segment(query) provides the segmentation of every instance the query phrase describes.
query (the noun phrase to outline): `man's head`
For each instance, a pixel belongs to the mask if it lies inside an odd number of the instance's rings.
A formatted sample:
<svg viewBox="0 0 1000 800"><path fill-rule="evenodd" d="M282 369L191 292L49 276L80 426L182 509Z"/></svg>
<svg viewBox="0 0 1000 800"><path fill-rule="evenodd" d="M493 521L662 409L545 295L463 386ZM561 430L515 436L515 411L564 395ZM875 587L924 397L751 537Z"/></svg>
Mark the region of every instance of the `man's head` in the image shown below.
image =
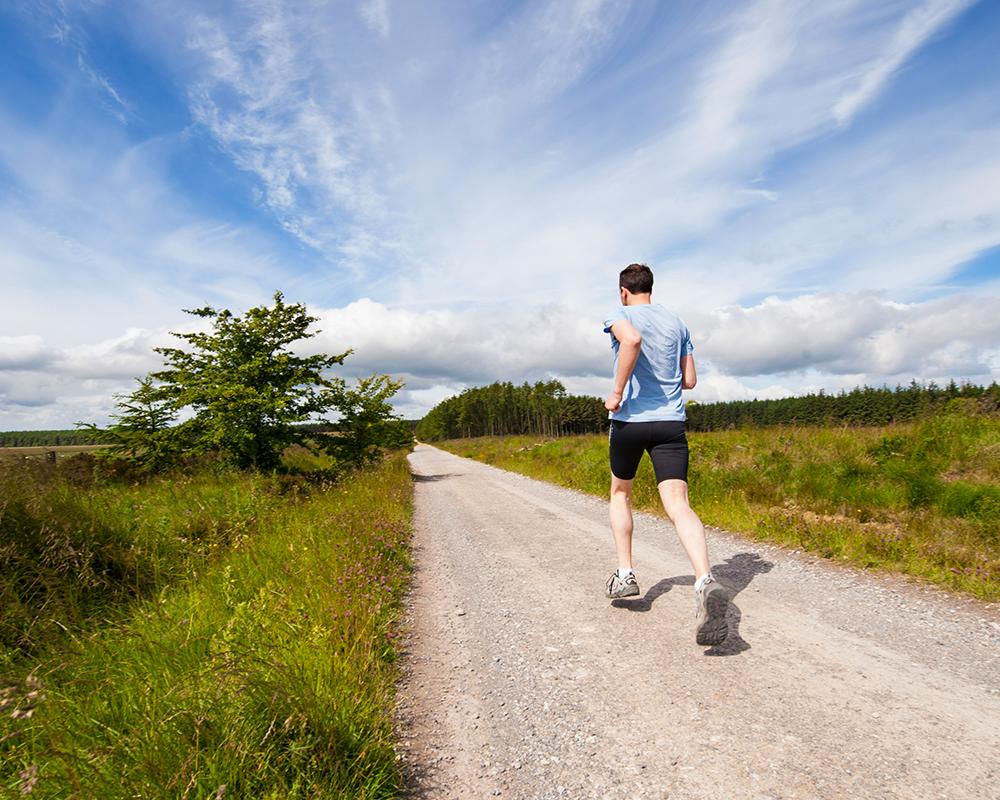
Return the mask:
<svg viewBox="0 0 1000 800"><path fill-rule="evenodd" d="M653 285L653 272L647 265L633 263L621 271L619 279L620 293L623 305L628 305L630 296L651 294ZM642 301L649 302L648 297L642 297Z"/></svg>

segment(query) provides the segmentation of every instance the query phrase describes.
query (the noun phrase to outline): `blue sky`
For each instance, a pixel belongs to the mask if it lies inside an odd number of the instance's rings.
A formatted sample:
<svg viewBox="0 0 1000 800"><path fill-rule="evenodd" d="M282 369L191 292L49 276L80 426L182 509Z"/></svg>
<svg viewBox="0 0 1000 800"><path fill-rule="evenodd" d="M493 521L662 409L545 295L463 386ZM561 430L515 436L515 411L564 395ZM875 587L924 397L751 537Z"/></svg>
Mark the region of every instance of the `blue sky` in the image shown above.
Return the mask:
<svg viewBox="0 0 1000 800"><path fill-rule="evenodd" d="M1000 378L1000 3L953 0L818 3L793 0L750 2L543 2L306 2L173 3L37 0L0 8L0 430L106 420L114 393L157 364L150 350L188 321L180 310L209 303L241 310L280 289L321 316L323 332L311 346L337 352L353 345L346 375L390 371L407 379L399 410L414 416L461 387L499 379L561 378L571 390L603 394L611 361L599 319L616 298L616 273L632 260L648 262L657 274L654 298L679 312L693 331L702 380L693 396L701 400L772 396L870 383Z"/></svg>

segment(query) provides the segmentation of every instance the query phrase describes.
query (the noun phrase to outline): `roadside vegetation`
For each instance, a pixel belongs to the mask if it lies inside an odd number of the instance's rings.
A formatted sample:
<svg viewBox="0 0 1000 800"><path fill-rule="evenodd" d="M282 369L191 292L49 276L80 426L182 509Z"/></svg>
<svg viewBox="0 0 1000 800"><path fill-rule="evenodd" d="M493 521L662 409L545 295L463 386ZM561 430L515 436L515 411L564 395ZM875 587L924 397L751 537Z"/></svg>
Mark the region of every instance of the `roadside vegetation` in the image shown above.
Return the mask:
<svg viewBox="0 0 1000 800"><path fill-rule="evenodd" d="M864 567L893 570L989 601L1000 601L1000 417L981 413L979 403L958 398L940 415L916 423L867 427L769 427L689 434L691 453L690 481L692 502L706 523ZM554 439L522 436L451 440L439 444L452 452L599 496L608 492L607 436L579 436ZM635 486L635 507L662 514L648 459L644 459Z"/></svg>
<svg viewBox="0 0 1000 800"><path fill-rule="evenodd" d="M0 692L0 784L4 797L294 797L394 798L400 782L392 745L391 713L395 672L394 626L407 580L411 482L402 454L335 484L225 470L132 483L81 488L59 476L1 475L3 641Z"/></svg>
<svg viewBox="0 0 1000 800"><path fill-rule="evenodd" d="M396 623L407 581L412 485L404 455L413 441L409 425L393 415L389 400L401 383L377 374L351 385L327 372L350 354L299 356L292 350L315 320L277 294L273 305L250 309L243 317L209 308L191 312L208 321L209 331L177 335L186 345L160 349L165 368L140 379L134 393L119 398L114 425L85 429L104 448L55 460L0 458L0 796L60 798L314 798L390 798L401 788L392 739Z"/></svg>

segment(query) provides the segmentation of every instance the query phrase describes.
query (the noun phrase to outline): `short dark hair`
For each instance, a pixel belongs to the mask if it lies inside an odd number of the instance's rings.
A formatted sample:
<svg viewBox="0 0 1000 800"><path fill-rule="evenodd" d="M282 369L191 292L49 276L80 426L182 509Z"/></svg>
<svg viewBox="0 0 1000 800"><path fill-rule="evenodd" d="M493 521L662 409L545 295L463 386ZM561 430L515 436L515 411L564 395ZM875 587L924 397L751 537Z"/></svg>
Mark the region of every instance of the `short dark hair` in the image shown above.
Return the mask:
<svg viewBox="0 0 1000 800"><path fill-rule="evenodd" d="M619 286L626 289L633 294L642 294L651 293L653 286L653 274L651 269L644 264L632 263L620 272Z"/></svg>

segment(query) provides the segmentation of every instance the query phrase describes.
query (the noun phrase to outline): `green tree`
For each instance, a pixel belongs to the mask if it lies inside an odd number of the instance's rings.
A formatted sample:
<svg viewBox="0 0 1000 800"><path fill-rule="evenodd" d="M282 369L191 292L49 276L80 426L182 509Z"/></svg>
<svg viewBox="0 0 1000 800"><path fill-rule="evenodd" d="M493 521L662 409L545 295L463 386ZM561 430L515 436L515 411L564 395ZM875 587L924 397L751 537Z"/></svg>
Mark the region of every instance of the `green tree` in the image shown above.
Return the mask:
<svg viewBox="0 0 1000 800"><path fill-rule="evenodd" d="M267 470L278 467L282 451L292 443L307 445L306 435L295 426L337 406L337 385L323 376L323 371L342 363L351 351L336 355L297 356L289 346L317 335L307 329L318 319L309 315L302 304L285 304L281 291L275 293L273 306L258 306L247 311L242 317L207 306L186 312L212 322L210 332L173 333L189 345L189 349L165 347L155 349L164 359L166 368L151 374L165 397L170 397L174 410L190 409L194 416L182 425L191 451L215 451L239 467Z"/></svg>
<svg viewBox="0 0 1000 800"><path fill-rule="evenodd" d="M92 424L81 424L82 428L91 432L98 442L111 445L110 454L131 460L146 469L156 471L175 460L183 448L182 430L170 426L178 419L171 397L161 388L154 385L151 377L141 379L137 379L139 386L131 395L116 395L119 413L111 416L117 422L103 431Z"/></svg>
<svg viewBox="0 0 1000 800"><path fill-rule="evenodd" d="M341 461L362 465L376 461L384 448L397 448L410 447L413 442L413 434L411 425L393 414L389 400L403 385L401 381L394 380L386 375L374 375L358 381L356 388L349 388L339 380L334 391L336 398L336 406L341 416L335 426L333 435L325 437L324 447Z"/></svg>
<svg viewBox="0 0 1000 800"><path fill-rule="evenodd" d="M387 376L371 376L350 390L342 379L328 377L323 373L344 361L351 351L338 354L297 355L291 347L319 333L308 330L318 318L309 315L304 305L285 303L282 292L275 292L273 305L253 307L242 316L207 306L186 312L210 322L209 332L172 333L188 346L154 348L164 359L164 368L150 374L132 396L120 400L116 423L100 434L121 452L157 467L180 453L214 452L239 467L270 471L280 465L282 452L292 443L310 449L332 451L343 460L358 464L371 461L382 447L395 446L403 441L388 399L403 385ZM340 417L334 436L319 436L303 424L331 413ZM186 420L178 425L169 424L182 415Z"/></svg>

